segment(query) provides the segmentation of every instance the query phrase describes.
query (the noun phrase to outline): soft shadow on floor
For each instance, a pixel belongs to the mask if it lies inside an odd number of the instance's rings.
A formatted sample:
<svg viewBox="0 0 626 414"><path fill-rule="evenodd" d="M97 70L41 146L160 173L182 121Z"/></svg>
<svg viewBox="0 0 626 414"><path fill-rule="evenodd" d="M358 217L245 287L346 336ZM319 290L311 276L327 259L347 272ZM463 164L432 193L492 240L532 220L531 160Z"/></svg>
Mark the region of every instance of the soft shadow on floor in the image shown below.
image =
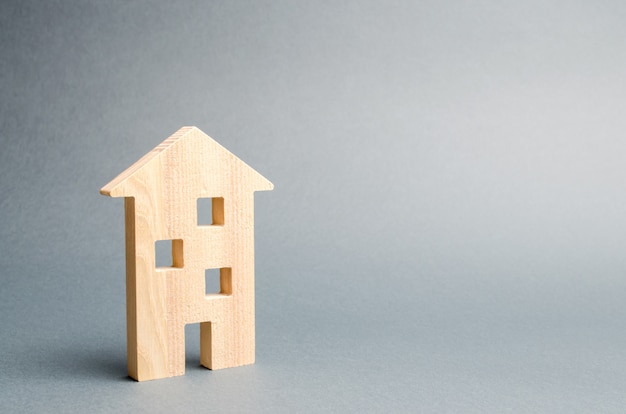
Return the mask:
<svg viewBox="0 0 626 414"><path fill-rule="evenodd" d="M20 364L22 376L45 379L76 378L81 380L112 381L135 381L128 377L125 350L117 349L87 348L83 347L72 349L68 347L64 349L48 350L44 352L39 349L34 352L30 350L25 350L21 358L16 358L15 364Z"/></svg>
<svg viewBox="0 0 626 414"><path fill-rule="evenodd" d="M120 348L105 348L96 346L91 348L81 344L74 348L68 347L61 349L52 349L39 346L23 347L4 360L9 363L3 366L2 376L10 378L27 378L39 380L74 380L94 382L108 381L135 381L127 375L126 349ZM200 364L199 351L191 351L186 356L186 373L190 374L197 373L208 373L212 372Z"/></svg>
<svg viewBox="0 0 626 414"><path fill-rule="evenodd" d="M188 353L186 355L186 361L185 368L186 372L210 371L208 369L200 364L200 357L198 353L194 352Z"/></svg>
<svg viewBox="0 0 626 414"><path fill-rule="evenodd" d="M78 362L79 370L79 375L86 376L115 381L135 381L127 375L127 367L126 356L124 353L116 352L111 352L110 354L104 355L100 354L84 355L82 357Z"/></svg>

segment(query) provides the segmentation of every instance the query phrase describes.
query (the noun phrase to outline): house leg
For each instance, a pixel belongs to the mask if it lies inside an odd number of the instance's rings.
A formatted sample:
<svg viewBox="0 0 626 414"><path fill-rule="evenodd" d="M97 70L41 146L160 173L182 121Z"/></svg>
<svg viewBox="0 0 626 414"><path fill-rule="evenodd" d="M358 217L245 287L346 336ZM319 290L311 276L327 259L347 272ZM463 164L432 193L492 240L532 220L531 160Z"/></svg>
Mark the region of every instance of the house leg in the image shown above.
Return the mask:
<svg viewBox="0 0 626 414"><path fill-rule="evenodd" d="M184 324L180 323L178 326L170 328L170 332L168 342L168 376L179 376L185 374L185 333Z"/></svg>
<svg viewBox="0 0 626 414"><path fill-rule="evenodd" d="M229 353L226 342L227 336L226 324L222 323L208 322L200 323L200 347L201 365L212 370L226 368L231 366L229 359Z"/></svg>

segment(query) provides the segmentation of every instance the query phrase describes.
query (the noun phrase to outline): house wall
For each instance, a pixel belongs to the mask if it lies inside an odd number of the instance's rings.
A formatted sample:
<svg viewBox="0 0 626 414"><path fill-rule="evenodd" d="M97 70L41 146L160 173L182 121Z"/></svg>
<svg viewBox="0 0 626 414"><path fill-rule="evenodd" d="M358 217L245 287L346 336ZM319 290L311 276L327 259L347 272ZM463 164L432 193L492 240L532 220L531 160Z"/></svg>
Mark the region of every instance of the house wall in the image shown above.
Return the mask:
<svg viewBox="0 0 626 414"><path fill-rule="evenodd" d="M150 165L134 174L126 185L133 187L134 201L127 201L127 241L129 374L139 380L150 379L184 374L185 364L184 324L201 322L201 363L208 368L215 369L254 363L254 277L253 188L245 181L248 167L229 156L221 158L212 141L204 139L188 139L175 144L157 157ZM197 198L224 197L224 225L197 226ZM182 239L182 267L155 268L155 241ZM232 267L232 295L206 295L204 274L206 269Z"/></svg>

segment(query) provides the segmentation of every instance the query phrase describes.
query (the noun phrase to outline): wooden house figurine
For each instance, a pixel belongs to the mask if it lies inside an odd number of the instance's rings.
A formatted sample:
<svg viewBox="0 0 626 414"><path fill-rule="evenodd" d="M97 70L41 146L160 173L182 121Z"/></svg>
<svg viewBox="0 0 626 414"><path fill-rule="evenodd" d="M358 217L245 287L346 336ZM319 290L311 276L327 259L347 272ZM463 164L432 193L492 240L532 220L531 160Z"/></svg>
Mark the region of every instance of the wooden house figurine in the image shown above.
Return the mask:
<svg viewBox="0 0 626 414"><path fill-rule="evenodd" d="M102 188L101 195L125 198L127 332L128 375L139 381L182 375L185 371L185 324L200 323L200 363L211 370L255 363L254 260L254 228L253 191L273 190L273 184L196 127L183 127ZM171 240L172 252L172 266L156 267L155 242ZM198 199L212 199L212 223L198 224ZM219 269L220 293L207 294L205 288L205 273L209 269Z"/></svg>

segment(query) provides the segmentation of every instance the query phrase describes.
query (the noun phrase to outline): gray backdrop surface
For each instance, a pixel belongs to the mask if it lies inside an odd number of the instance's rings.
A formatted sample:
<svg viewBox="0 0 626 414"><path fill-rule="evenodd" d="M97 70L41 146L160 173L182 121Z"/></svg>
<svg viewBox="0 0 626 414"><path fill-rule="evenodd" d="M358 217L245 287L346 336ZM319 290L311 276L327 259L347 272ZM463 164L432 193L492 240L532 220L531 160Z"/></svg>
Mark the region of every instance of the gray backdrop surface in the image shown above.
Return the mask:
<svg viewBox="0 0 626 414"><path fill-rule="evenodd" d="M619 1L236 1L2 1L0 10L0 412L226 412L623 413L626 409L626 137L626 3ZM197 325L187 329L187 376L138 384L126 378L123 201L99 196L98 189L183 125L196 125L276 184L274 192L256 193L257 364L215 372L200 368Z"/></svg>

